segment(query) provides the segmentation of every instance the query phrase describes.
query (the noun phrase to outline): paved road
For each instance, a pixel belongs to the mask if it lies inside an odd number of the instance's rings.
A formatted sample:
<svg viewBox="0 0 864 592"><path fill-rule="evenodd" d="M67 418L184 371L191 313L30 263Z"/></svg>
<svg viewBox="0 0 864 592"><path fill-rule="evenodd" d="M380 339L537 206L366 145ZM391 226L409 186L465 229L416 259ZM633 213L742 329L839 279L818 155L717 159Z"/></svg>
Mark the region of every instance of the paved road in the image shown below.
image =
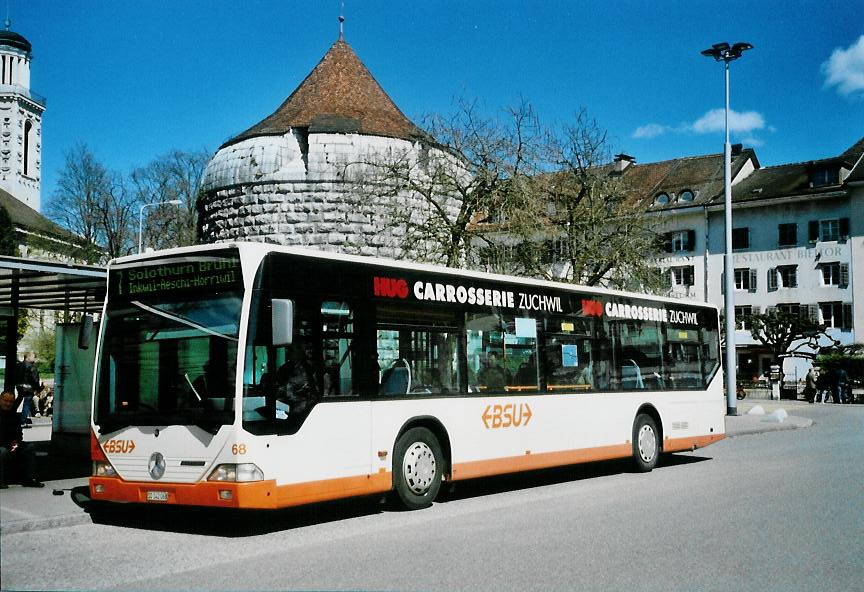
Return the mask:
<svg viewBox="0 0 864 592"><path fill-rule="evenodd" d="M383 510L375 503L342 503L283 512L257 519L201 512L166 511L109 516L104 523L2 535L2 585L4 589L123 589L142 590L189 589L572 590L864 590L864 498L861 485L864 481L864 406L797 406L793 413L814 419L812 428L736 437L694 453L680 454L650 474L633 474L621 462L591 465L524 476L482 480L461 486L449 499L426 510L412 513Z"/></svg>

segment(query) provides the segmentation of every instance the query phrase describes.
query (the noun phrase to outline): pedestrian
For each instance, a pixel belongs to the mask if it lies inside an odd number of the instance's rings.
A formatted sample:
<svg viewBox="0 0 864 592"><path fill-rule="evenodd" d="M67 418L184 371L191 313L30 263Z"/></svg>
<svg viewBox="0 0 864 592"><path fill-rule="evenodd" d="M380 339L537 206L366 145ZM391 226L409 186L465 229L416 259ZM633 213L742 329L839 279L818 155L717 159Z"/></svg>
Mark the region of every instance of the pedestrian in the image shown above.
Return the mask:
<svg viewBox="0 0 864 592"><path fill-rule="evenodd" d="M839 403L841 404L847 402L847 395L846 390L848 382L848 373L841 367L834 371L835 394L835 403Z"/></svg>
<svg viewBox="0 0 864 592"><path fill-rule="evenodd" d="M11 479L13 467L19 470L21 486L40 488L45 484L36 479L36 461L35 452L29 444L23 441L23 434L19 416L16 410L18 401L12 391L3 391L0 395L0 489L6 489Z"/></svg>
<svg viewBox="0 0 864 592"><path fill-rule="evenodd" d="M816 385L817 379L817 374L815 369L812 365L806 376L805 381L804 395L808 403L814 403L815 398L817 395Z"/></svg>
<svg viewBox="0 0 864 592"><path fill-rule="evenodd" d="M817 399L821 399L820 401L823 405L830 396L831 390L830 378L828 373L820 369L817 374L816 383Z"/></svg>
<svg viewBox="0 0 864 592"><path fill-rule="evenodd" d="M18 392L18 396L23 398L23 405L20 419L22 427L27 428L31 427L32 421L30 417L33 411L33 397L40 389L40 381L38 371L35 362L35 354L32 352L27 352L19 363L17 368L18 374L16 385Z"/></svg>

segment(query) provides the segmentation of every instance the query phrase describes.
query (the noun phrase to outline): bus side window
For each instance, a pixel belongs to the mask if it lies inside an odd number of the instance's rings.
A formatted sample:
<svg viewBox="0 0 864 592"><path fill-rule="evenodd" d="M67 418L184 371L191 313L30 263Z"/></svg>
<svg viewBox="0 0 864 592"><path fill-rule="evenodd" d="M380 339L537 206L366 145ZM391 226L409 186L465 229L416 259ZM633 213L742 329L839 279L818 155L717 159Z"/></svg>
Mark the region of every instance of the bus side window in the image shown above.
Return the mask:
<svg viewBox="0 0 864 592"><path fill-rule="evenodd" d="M377 314L376 348L379 376L378 394L384 396L415 396L447 394L460 392L459 333L456 313L442 310L431 313L416 306L389 303L378 307Z"/></svg>

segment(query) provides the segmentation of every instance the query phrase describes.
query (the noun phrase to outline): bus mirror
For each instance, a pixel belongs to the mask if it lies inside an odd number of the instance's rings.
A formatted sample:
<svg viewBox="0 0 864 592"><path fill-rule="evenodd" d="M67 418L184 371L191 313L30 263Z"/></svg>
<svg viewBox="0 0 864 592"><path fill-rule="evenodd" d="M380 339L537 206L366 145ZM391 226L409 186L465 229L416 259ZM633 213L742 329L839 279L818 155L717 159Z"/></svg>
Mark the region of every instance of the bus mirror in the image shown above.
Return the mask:
<svg viewBox="0 0 864 592"><path fill-rule="evenodd" d="M82 317L79 329L78 342L78 348L84 350L89 349L93 328L93 316L85 313Z"/></svg>
<svg viewBox="0 0 864 592"><path fill-rule="evenodd" d="M293 342L293 315L294 301L286 299L272 299L272 340L274 346L289 345Z"/></svg>

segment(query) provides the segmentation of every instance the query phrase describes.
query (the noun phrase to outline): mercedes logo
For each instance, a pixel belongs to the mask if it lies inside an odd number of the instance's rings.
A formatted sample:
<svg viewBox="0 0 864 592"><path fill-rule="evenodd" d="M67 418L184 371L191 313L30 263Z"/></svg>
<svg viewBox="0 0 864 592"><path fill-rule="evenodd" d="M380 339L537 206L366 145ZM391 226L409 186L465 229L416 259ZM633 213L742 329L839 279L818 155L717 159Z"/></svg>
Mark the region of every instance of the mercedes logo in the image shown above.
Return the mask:
<svg viewBox="0 0 864 592"><path fill-rule="evenodd" d="M148 464L148 471L154 480L158 480L164 475L166 467L166 462L163 455L159 452L155 452L150 457Z"/></svg>

